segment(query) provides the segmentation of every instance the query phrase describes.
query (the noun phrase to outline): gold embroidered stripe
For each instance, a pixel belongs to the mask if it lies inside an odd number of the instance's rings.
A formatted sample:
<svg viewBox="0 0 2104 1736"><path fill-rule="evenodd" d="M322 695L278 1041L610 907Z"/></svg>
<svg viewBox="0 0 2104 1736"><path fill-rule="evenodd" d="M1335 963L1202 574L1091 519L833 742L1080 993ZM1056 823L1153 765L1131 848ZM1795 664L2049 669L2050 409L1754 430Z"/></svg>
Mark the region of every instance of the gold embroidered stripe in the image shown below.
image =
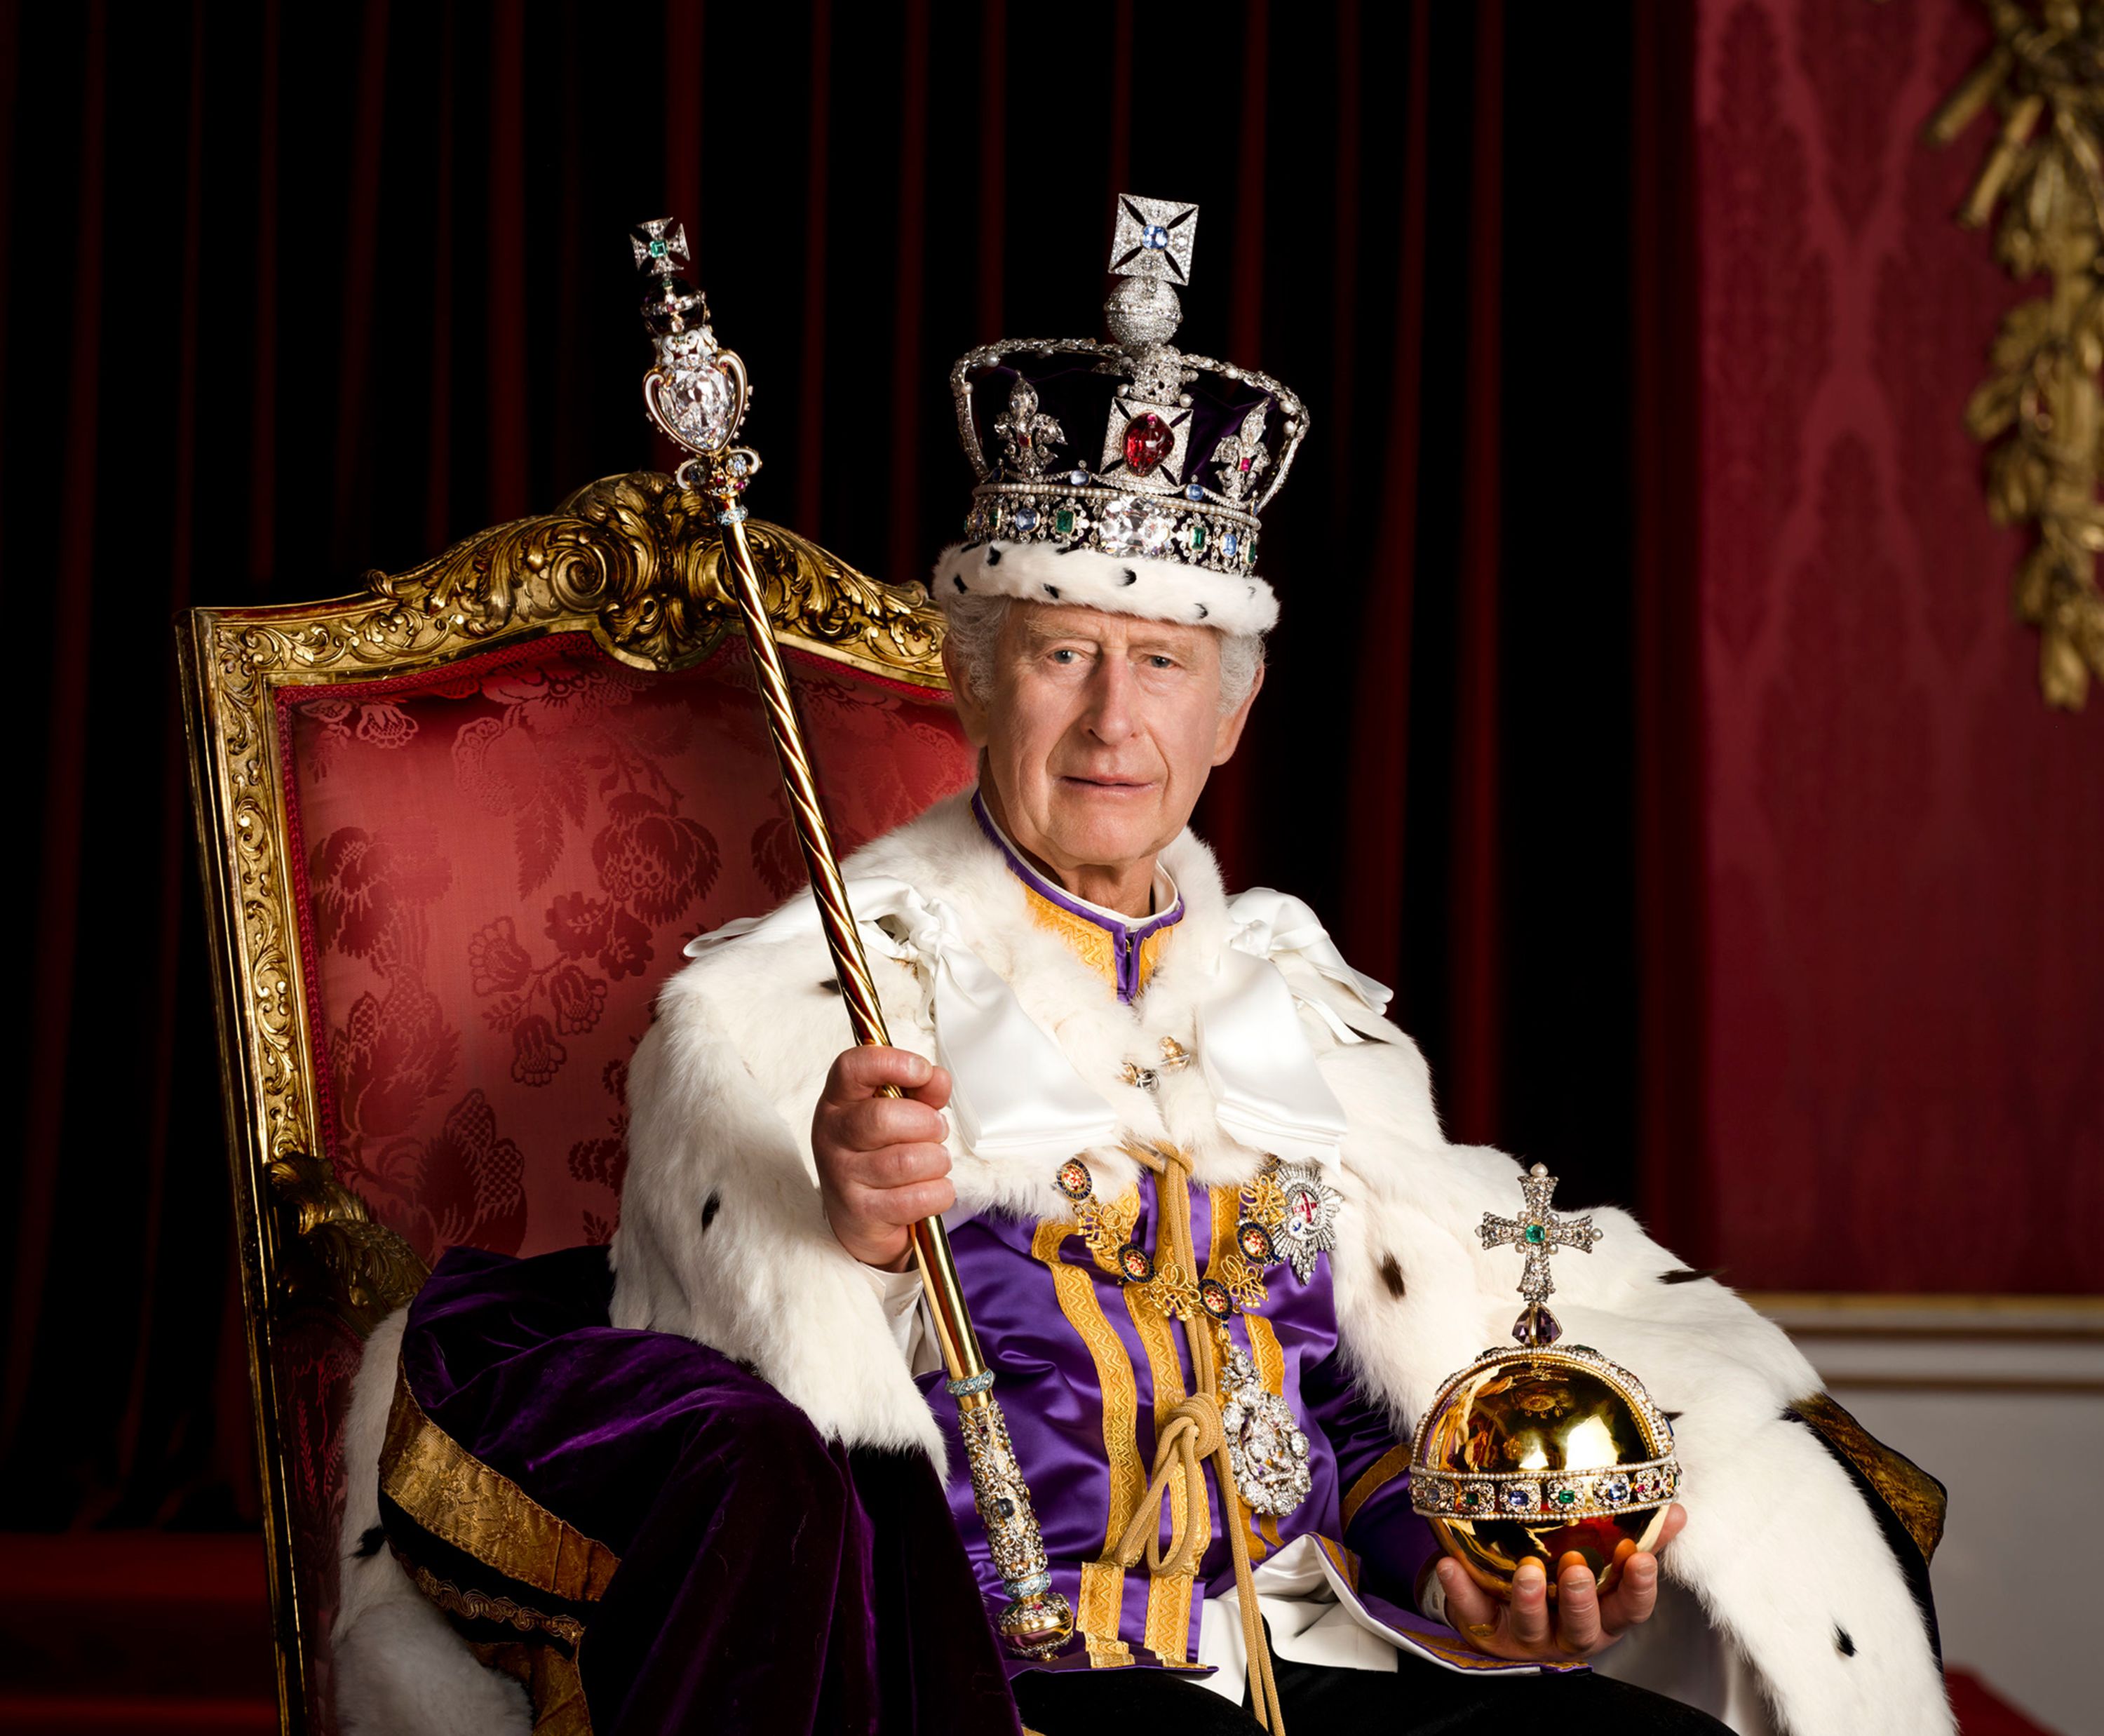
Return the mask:
<svg viewBox="0 0 2104 1736"><path fill-rule="evenodd" d="M1091 1628L1081 1627L1091 1668L1132 1667L1135 1661L1127 1644L1117 1637L1104 1637ZM1090 1604L1090 1590L1092 1576L1099 1580L1109 1578L1114 1596L1123 1575L1115 1566L1099 1561L1083 1564L1081 1605L1085 1610Z"/></svg>
<svg viewBox="0 0 2104 1736"><path fill-rule="evenodd" d="M1357 1479L1344 1497L1340 1508L1340 1528L1348 1532L1358 1511L1372 1495L1407 1470L1411 1451L1406 1444L1393 1447Z"/></svg>
<svg viewBox="0 0 2104 1736"><path fill-rule="evenodd" d="M515 1581L571 1603L598 1600L621 1563L614 1552L542 1506L515 1483L471 1455L426 1416L404 1380L399 1377L380 1467L381 1490L426 1532Z"/></svg>
<svg viewBox="0 0 2104 1736"><path fill-rule="evenodd" d="M1103 1430L1108 1470L1109 1496L1103 1552L1108 1554L1129 1521L1147 1485L1137 1444L1137 1386L1126 1350L1103 1313L1089 1271L1060 1260L1059 1249L1068 1238L1080 1233L1076 1224L1049 1221L1039 1224L1032 1238L1032 1255L1047 1266L1063 1314L1088 1349L1096 1371L1103 1400ZM1083 1566L1077 1624L1083 1633L1106 1641L1117 1640L1122 1612L1124 1573L1113 1564L1101 1561Z"/></svg>

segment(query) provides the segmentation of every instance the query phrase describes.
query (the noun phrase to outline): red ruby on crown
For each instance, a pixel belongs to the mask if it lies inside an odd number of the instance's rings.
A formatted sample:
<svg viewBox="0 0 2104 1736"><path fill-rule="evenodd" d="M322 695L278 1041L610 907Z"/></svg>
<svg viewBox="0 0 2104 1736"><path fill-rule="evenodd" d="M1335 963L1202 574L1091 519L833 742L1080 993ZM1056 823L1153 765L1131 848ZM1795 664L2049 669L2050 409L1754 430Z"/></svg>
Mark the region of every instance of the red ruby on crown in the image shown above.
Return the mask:
<svg viewBox="0 0 2104 1736"><path fill-rule="evenodd" d="M1128 470L1136 476L1145 476L1158 466L1173 452L1175 437L1170 426L1159 416L1149 411L1130 420L1124 437L1124 457Z"/></svg>

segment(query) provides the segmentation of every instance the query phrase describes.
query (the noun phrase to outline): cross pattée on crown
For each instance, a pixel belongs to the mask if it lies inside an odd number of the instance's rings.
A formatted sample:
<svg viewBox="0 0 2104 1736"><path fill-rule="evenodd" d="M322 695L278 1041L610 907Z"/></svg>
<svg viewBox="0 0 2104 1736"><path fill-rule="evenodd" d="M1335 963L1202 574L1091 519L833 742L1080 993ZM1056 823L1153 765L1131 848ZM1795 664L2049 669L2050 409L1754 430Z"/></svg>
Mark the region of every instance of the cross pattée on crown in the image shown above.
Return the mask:
<svg viewBox="0 0 2104 1736"><path fill-rule="evenodd" d="M1550 1270L1550 1256L1558 1247L1571 1247L1589 1253L1603 1234L1587 1216L1566 1219L1549 1208L1558 1180L1537 1163L1521 1180L1526 1209L1518 1219L1502 1218L1487 1212L1478 1230L1485 1250L1508 1244L1520 1247L1526 1257L1519 1291L1530 1302L1540 1304L1555 1287Z"/></svg>
<svg viewBox="0 0 2104 1736"><path fill-rule="evenodd" d="M1198 206L1121 194L1117 199L1109 271L1115 275L1158 277L1177 285L1188 284L1199 209Z"/></svg>

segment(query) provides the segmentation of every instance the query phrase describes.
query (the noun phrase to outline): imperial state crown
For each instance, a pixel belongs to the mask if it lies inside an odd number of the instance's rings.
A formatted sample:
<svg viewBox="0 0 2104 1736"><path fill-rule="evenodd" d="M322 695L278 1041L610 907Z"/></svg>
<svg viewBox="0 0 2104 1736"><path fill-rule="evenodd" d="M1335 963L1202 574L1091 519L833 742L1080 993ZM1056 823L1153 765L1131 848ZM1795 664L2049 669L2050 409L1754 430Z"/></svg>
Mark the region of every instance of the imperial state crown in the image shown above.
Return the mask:
<svg viewBox="0 0 2104 1736"><path fill-rule="evenodd" d="M1611 1588L1627 1555L1654 1546L1682 1481L1669 1421L1634 1373L1586 1345L1559 1346L1562 1331L1545 1301L1554 1287L1549 1262L1559 1247L1589 1252L1603 1234L1588 1217L1567 1218L1549 1209L1557 1180L1538 1163L1521 1180L1526 1210L1515 1220L1487 1213L1478 1229L1485 1249L1512 1244L1526 1256L1519 1289L1527 1302L1512 1331L1518 1349L1491 1348L1446 1381L1420 1421L1412 1444L1410 1492L1415 1511L1429 1520L1442 1546L1484 1589L1506 1596L1522 1561L1531 1556L1545 1563L1549 1596L1557 1595L1557 1567L1570 1552L1581 1555L1603 1591Z"/></svg>
<svg viewBox="0 0 2104 1736"><path fill-rule="evenodd" d="M963 542L944 550L934 572L938 598L992 593L1206 625L1237 633L1266 631L1277 618L1277 600L1257 569L1259 515L1283 484L1309 423L1306 408L1289 389L1264 373L1179 350L1170 344L1182 317L1177 288L1190 281L1198 207L1124 194L1117 199L1109 270L1117 280L1103 308L1109 338L1004 341L968 351L950 373L961 443L977 478Z"/></svg>

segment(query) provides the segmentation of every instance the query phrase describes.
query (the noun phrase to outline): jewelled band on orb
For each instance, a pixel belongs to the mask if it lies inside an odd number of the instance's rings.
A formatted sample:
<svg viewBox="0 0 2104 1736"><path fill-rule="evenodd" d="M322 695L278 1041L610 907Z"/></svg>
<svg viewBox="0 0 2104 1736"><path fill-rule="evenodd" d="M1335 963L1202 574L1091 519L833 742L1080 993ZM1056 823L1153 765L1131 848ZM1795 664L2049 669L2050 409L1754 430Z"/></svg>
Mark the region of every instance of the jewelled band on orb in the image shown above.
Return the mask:
<svg viewBox="0 0 2104 1736"><path fill-rule="evenodd" d="M1439 1466L1412 1466L1411 1495L1413 1510L1422 1516L1466 1520L1513 1519L1531 1523L1549 1519L1559 1523L1616 1515L1660 1504L1676 1497L1683 1476L1676 1459L1665 1457L1579 1473L1539 1470L1458 1475Z"/></svg>

